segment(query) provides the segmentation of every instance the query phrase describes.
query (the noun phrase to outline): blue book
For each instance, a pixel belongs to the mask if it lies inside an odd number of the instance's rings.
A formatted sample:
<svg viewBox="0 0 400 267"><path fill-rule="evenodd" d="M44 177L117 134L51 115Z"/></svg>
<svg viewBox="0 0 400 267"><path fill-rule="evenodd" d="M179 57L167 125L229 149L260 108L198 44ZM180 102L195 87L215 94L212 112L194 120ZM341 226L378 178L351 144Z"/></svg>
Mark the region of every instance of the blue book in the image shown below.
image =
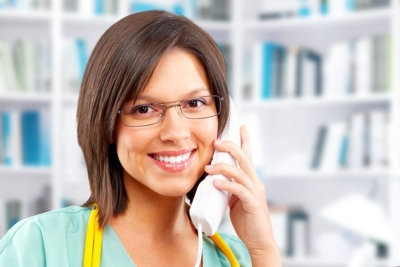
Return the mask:
<svg viewBox="0 0 400 267"><path fill-rule="evenodd" d="M261 88L262 92L261 93L261 97L264 99L269 99L272 97L273 83L273 63L274 65L273 59L275 44L271 43L264 43L262 49L262 81Z"/></svg>
<svg viewBox="0 0 400 267"><path fill-rule="evenodd" d="M22 135L21 133L22 141L22 163L29 166L36 165L40 165L40 116L39 111L23 111L21 115L21 129Z"/></svg>
<svg viewBox="0 0 400 267"><path fill-rule="evenodd" d="M80 78L80 81L82 81L84 74L86 66L88 59L87 45L86 41L82 39L78 39L77 41L76 39L76 44L78 57Z"/></svg>
<svg viewBox="0 0 400 267"><path fill-rule="evenodd" d="M150 3L137 1L134 1L131 7L131 11L134 13L146 11L155 10L165 10L165 8L161 6Z"/></svg>
<svg viewBox="0 0 400 267"><path fill-rule="evenodd" d="M341 146L339 158L339 166L344 167L345 167L347 163L348 149L349 138L347 134L343 136Z"/></svg>
<svg viewBox="0 0 400 267"><path fill-rule="evenodd" d="M10 148L11 128L11 116L9 112L3 112L1 115L1 121L0 119L1 125L1 144L2 152L1 150L3 156L2 159L2 163L7 166L12 165L12 161Z"/></svg>
<svg viewBox="0 0 400 267"><path fill-rule="evenodd" d="M95 0L94 5L94 9L95 9L94 11L95 15L104 15L105 13L105 1L103 0ZM88 0L83 0L86 1Z"/></svg>
<svg viewBox="0 0 400 267"><path fill-rule="evenodd" d="M43 114L40 118L40 165L46 166L50 166L51 164L51 138L49 130L51 128L48 116L45 115L47 114Z"/></svg>
<svg viewBox="0 0 400 267"><path fill-rule="evenodd" d="M301 17L309 17L311 14L311 12L309 4L307 0L300 0L300 4L298 14Z"/></svg>

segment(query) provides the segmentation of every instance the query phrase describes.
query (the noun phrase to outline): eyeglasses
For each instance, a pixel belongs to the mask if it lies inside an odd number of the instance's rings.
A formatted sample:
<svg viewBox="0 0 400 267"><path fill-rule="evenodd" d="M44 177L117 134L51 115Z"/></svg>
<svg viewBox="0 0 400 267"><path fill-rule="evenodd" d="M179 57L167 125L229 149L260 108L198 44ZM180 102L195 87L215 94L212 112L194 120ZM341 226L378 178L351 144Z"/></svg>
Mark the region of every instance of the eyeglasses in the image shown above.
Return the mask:
<svg viewBox="0 0 400 267"><path fill-rule="evenodd" d="M202 96L178 101L178 104L165 105L172 102L160 103L150 103L134 105L128 105L123 107L122 110L118 110L118 114L120 114L124 125L128 127L138 127L149 126L160 122L163 118L167 109L173 107L179 106L182 115L188 119L204 119L220 115L222 98L216 95L211 95L207 96Z"/></svg>

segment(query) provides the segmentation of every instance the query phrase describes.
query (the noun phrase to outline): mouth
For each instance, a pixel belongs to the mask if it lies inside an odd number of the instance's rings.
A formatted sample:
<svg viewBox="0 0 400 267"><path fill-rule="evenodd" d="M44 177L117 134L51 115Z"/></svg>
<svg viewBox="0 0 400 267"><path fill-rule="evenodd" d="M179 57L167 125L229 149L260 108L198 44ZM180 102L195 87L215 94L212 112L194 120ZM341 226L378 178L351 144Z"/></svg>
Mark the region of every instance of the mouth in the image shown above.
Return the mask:
<svg viewBox="0 0 400 267"><path fill-rule="evenodd" d="M196 152L198 150L194 149L186 149L184 150L176 151L153 153L149 154L149 156L154 163L158 166L164 170L169 171L181 171L189 167L190 164L193 158L193 156Z"/></svg>

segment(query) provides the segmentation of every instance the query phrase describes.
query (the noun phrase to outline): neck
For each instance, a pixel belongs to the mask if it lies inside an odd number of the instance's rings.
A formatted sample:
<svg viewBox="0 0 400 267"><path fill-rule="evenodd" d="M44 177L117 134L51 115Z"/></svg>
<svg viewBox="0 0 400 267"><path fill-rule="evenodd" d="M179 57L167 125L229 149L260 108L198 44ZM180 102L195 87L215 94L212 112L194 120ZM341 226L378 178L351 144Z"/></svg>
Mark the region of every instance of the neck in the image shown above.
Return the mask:
<svg viewBox="0 0 400 267"><path fill-rule="evenodd" d="M148 235L157 239L171 240L175 240L177 236L192 234L195 230L192 225L189 217L187 213L187 207L184 196L178 197L168 197L160 195L144 186L131 178L125 178L125 186L128 197L128 202L127 209L123 215L112 218L110 222L114 228L122 228L130 231L137 232Z"/></svg>

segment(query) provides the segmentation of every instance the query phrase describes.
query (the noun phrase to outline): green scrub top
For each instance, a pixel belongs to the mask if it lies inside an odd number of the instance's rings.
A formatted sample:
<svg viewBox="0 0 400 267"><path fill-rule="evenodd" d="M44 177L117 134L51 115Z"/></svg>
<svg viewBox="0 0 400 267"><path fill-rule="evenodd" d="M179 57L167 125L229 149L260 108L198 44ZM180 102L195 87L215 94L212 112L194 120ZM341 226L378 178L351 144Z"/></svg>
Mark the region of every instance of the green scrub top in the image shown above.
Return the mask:
<svg viewBox="0 0 400 267"><path fill-rule="evenodd" d="M11 228L7 233L0 241L0 267L11 266L15 267L22 266L28 266L32 267L41 266L82 266L83 262L83 255L86 231L89 217L91 210L86 207L72 206L66 208L55 210L28 218L21 221ZM136 266L126 251L112 227L108 224L103 231L103 236L101 262L101 266L127 266L132 267ZM208 237L203 235L203 266L208 267L230 266L229 262L225 256ZM224 233L219 233L235 255L241 266L251 266L251 261L248 250L243 242L235 236Z"/></svg>

